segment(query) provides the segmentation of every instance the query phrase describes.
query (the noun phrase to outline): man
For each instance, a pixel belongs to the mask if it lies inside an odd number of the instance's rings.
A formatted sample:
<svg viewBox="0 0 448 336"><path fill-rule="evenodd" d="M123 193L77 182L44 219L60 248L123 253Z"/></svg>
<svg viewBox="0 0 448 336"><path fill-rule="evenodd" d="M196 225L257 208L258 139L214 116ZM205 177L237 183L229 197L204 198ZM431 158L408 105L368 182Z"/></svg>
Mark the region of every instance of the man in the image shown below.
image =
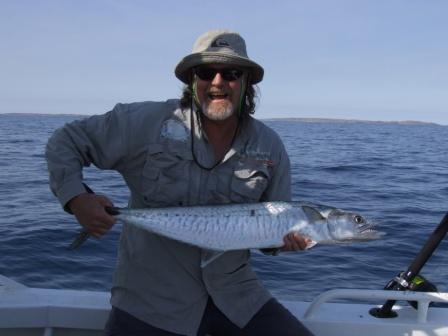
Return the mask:
<svg viewBox="0 0 448 336"><path fill-rule="evenodd" d="M263 68L247 57L245 42L239 34L227 31L210 31L199 37L193 48L193 53L182 59L175 69L175 74L186 86L181 100L120 104L107 114L76 121L56 131L46 146L51 188L66 210L73 213L81 225L94 236L101 237L114 225L114 219L105 212L104 207L113 205L108 198L87 192L82 180L82 167L92 163L102 169L114 169L121 173L131 192L129 206L133 208L251 202L275 200L291 200L289 159L279 138L274 132L250 116L254 111L254 85L263 79ZM227 252L201 269L200 260L210 252L125 225L120 240L117 266L114 276L111 301L113 307L106 328L107 335L312 335L309 331L272 297L259 281L249 265L249 250ZM300 236L287 236L283 250L303 250L308 242Z"/></svg>

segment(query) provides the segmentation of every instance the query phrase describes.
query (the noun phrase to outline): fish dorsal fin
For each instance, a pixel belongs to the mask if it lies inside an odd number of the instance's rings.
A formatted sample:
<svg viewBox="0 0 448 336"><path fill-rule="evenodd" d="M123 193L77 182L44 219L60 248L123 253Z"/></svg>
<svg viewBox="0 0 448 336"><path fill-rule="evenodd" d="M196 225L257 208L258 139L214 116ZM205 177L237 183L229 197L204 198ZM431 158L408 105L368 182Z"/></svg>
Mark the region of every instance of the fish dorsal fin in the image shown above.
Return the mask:
<svg viewBox="0 0 448 336"><path fill-rule="evenodd" d="M314 222L315 221L323 220L325 219L320 212L313 208L309 206L304 205L302 208L305 213L310 220Z"/></svg>

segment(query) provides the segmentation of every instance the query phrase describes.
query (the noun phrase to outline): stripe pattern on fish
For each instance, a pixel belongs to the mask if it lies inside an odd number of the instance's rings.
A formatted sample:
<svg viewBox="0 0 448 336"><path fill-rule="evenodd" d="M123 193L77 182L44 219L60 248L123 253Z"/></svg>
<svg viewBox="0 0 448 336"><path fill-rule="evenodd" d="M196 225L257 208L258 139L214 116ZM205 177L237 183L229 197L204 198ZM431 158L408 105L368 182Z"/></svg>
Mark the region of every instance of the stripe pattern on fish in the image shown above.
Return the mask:
<svg viewBox="0 0 448 336"><path fill-rule="evenodd" d="M140 209L114 208L109 209L116 217L129 225L133 225L145 230L176 240L203 248L218 251L270 248L283 246L283 237L291 232L297 232L318 244L329 244L377 239L381 237L382 233L373 229L373 225L365 220L361 215L330 207L300 202L263 202L259 203L197 206L185 207L151 208Z"/></svg>

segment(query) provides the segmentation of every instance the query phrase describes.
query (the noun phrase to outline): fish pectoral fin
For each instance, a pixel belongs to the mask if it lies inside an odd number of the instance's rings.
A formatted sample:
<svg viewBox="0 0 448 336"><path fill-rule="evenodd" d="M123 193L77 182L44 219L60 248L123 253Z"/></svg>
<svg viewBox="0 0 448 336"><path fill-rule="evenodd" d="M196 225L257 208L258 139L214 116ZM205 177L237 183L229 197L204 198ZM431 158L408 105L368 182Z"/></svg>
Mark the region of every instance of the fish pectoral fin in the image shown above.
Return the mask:
<svg viewBox="0 0 448 336"><path fill-rule="evenodd" d="M200 267L203 268L204 268L209 264L218 258L223 254L224 254L224 251L206 250L202 250L201 257L201 262Z"/></svg>
<svg viewBox="0 0 448 336"><path fill-rule="evenodd" d="M317 242L313 240L309 241L311 242L308 242L307 246L304 248L307 250L313 247L317 244Z"/></svg>
<svg viewBox="0 0 448 336"><path fill-rule="evenodd" d="M311 206L303 205L302 208L305 213L312 223L313 222L323 220L326 218L324 217L323 217L321 213Z"/></svg>

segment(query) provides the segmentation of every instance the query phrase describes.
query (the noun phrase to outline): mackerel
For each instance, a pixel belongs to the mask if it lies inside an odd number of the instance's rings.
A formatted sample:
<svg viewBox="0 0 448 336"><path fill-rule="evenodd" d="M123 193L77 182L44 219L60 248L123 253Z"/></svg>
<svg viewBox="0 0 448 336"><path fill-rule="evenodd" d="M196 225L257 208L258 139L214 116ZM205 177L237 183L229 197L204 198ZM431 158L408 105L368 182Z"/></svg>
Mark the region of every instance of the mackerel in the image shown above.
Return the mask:
<svg viewBox="0 0 448 336"><path fill-rule="evenodd" d="M134 209L124 208L108 208L108 212L128 225L133 225L147 231L206 249L221 251L280 247L284 245L283 237L289 233L294 232L309 238L313 241L312 245L319 244L330 244L372 240L382 237L382 233L373 229L373 225L367 221L359 214L321 205L316 205L300 202L263 202L258 203L180 207Z"/></svg>

